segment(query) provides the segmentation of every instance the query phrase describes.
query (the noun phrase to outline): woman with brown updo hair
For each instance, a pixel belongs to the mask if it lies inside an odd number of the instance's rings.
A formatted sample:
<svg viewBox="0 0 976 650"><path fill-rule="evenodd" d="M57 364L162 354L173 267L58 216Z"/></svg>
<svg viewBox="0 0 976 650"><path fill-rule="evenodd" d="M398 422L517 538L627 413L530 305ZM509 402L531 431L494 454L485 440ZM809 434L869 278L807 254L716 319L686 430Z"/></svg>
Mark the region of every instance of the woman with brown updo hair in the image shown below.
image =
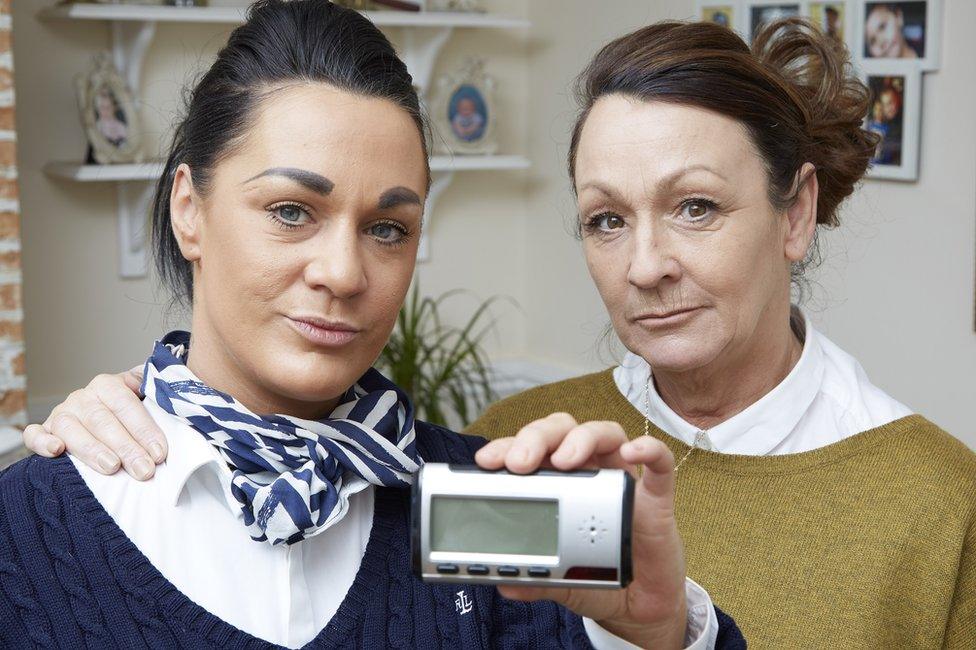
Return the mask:
<svg viewBox="0 0 976 650"><path fill-rule="evenodd" d="M688 573L708 590L716 604L733 614L753 648L976 648L976 456L955 439L872 384L857 361L817 331L790 298L806 264L816 256L818 229L838 226L838 208L865 173L878 138L861 127L869 106L866 88L851 75L845 51L806 22L792 18L767 25L750 48L734 32L714 24L664 22L638 30L603 47L579 79L581 110L570 145L569 172L578 201L580 234L587 264L627 354L618 367L523 392L494 405L468 431L492 438L520 431L510 446L530 438L540 419L568 428L585 421L597 428L621 428L633 439L647 434L666 442L677 459L676 518L686 549ZM113 404L120 420L132 422L134 398L122 375L109 382L104 377L54 411L84 417L93 404ZM79 429L58 431L49 422L24 434L30 447L42 453L47 445L105 450ZM134 434L145 446L156 434L142 429ZM108 440L114 450L133 444L133 439Z"/></svg>

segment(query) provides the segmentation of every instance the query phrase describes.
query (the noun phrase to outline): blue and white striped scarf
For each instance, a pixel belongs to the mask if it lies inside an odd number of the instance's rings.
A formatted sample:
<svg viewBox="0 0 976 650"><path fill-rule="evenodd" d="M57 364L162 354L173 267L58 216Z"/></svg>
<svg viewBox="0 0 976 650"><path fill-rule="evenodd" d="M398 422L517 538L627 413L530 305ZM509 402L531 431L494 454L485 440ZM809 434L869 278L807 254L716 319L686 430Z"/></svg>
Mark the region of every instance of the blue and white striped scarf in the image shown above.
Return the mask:
<svg viewBox="0 0 976 650"><path fill-rule="evenodd" d="M326 419L313 421L282 415L259 416L232 397L203 384L185 365L190 339L188 332L174 331L157 343L145 366L143 389L144 395L203 435L217 450L233 471L231 493L241 505L244 522L253 540L290 544L318 534L340 520L347 513L349 497L371 485L405 487L411 484L420 463L415 444L413 407L408 397L378 371L370 368L342 398L339 405Z"/></svg>

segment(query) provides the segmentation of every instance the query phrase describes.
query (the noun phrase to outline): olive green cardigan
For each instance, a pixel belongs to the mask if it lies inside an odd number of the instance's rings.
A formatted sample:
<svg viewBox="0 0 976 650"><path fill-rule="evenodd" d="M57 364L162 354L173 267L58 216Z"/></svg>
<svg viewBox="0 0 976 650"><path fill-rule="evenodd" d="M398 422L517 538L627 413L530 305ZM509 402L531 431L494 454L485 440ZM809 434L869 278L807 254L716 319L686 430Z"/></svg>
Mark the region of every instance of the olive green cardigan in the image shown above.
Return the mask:
<svg viewBox="0 0 976 650"><path fill-rule="evenodd" d="M775 456L740 456L695 450L678 472L676 503L677 522L685 544L688 575L707 588L715 603L734 617L752 648L944 648L976 649L976 454L921 416L913 415L810 452ZM579 420L614 420L621 423L631 438L644 434L644 418L617 390L610 370L529 390L493 405L467 432L490 438L512 434L527 423L556 411L566 411ZM651 432L681 458L690 448L652 425Z"/></svg>

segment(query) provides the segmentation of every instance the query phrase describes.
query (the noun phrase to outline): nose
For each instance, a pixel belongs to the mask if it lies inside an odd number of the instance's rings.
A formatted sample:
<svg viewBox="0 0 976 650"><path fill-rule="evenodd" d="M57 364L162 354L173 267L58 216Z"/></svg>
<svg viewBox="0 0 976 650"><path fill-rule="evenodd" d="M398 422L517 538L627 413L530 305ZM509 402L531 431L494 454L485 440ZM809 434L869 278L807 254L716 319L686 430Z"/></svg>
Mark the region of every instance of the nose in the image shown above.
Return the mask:
<svg viewBox="0 0 976 650"><path fill-rule="evenodd" d="M628 282L639 289L655 289L665 282L680 280L682 269L667 233L656 233L653 223L646 222L637 224L635 235L632 239L632 247L628 272Z"/></svg>
<svg viewBox="0 0 976 650"><path fill-rule="evenodd" d="M323 232L308 242L312 248L304 269L304 281L312 288L317 290L324 289L337 298L351 298L363 292L368 284L364 260L358 229L355 225L351 224Z"/></svg>

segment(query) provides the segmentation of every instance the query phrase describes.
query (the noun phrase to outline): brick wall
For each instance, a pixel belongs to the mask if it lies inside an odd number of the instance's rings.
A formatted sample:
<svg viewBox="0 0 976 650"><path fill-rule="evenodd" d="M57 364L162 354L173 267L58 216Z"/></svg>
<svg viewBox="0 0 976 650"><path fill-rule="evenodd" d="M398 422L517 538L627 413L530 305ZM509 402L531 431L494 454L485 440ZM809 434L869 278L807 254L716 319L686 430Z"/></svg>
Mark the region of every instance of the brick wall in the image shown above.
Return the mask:
<svg viewBox="0 0 976 650"><path fill-rule="evenodd" d="M26 376L24 356L24 341L21 293L21 261L19 200L16 157L16 139L14 123L15 100L14 96L11 11L11 0L0 0L0 425L25 426L27 422L26 399Z"/></svg>

